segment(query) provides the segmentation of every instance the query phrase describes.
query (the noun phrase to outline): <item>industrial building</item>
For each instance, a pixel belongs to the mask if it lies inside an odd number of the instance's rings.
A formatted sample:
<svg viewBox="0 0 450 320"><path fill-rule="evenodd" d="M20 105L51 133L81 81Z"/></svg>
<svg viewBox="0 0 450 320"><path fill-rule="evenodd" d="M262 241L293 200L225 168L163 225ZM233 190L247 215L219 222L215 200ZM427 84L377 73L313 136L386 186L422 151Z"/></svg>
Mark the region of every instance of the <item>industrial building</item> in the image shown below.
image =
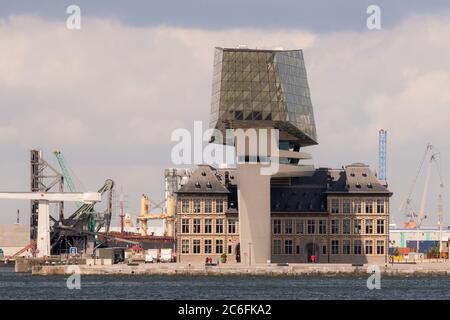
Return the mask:
<svg viewBox="0 0 450 320"><path fill-rule="evenodd" d="M29 237L30 229L29 225L21 224L0 224L0 249L2 249L4 256L10 256L18 252L23 248L28 245L30 241ZM31 255L31 250L23 251L22 255Z"/></svg>
<svg viewBox="0 0 450 320"><path fill-rule="evenodd" d="M407 248L409 252L416 252L426 254L434 250L439 251L447 255L448 253L450 234L450 230L448 229L431 228L431 227L417 229L405 228L396 228L396 226L391 226L389 233L389 239L390 253L394 254L395 251L403 248Z"/></svg>

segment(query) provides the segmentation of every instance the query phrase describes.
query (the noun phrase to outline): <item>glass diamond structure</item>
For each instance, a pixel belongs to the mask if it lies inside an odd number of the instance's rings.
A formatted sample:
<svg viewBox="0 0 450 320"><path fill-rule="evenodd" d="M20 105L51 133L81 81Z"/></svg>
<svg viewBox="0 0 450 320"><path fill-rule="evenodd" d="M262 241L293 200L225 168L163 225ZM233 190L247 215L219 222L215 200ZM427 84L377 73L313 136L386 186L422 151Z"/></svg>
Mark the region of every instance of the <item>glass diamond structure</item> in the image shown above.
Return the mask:
<svg viewBox="0 0 450 320"><path fill-rule="evenodd" d="M280 140L289 142L300 147L317 144L317 137L312 105L302 50L272 50L233 48L216 48L215 52L213 78L210 127L221 130L225 137L225 129L250 128L276 128L280 130Z"/></svg>

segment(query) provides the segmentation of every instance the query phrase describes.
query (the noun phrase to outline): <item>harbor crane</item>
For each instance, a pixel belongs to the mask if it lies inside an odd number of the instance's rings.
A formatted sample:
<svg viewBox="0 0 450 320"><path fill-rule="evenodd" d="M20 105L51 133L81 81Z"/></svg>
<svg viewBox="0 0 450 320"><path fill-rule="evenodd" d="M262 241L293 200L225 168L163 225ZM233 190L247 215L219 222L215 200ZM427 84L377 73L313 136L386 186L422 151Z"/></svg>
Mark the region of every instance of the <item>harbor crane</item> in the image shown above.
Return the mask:
<svg viewBox="0 0 450 320"><path fill-rule="evenodd" d="M74 183L68 167L64 158L60 150L56 150L52 153L54 154L56 158L60 168L66 184L70 192L77 192L77 190ZM93 211L91 215L90 230L94 231L96 226L95 225L95 218L93 213ZM76 202L76 207L79 208L84 204L80 202Z"/></svg>
<svg viewBox="0 0 450 320"><path fill-rule="evenodd" d="M64 178L64 182L65 182L70 193L71 192L77 192L76 188L71 175L70 174L65 161L61 153L61 151L57 150L56 149L53 153L55 156L59 165L62 174ZM82 204L83 203L77 202L76 203L77 208L79 208Z"/></svg>
<svg viewBox="0 0 450 320"><path fill-rule="evenodd" d="M36 244L37 242L37 256L40 257L50 256L51 252L50 243L50 219L49 204L52 202L58 202L65 201L78 202L86 204L94 204L101 201L101 193L96 192L74 193L66 193L42 192L38 193L34 192L0 192L0 199L34 200L38 202L38 227Z"/></svg>
<svg viewBox="0 0 450 320"><path fill-rule="evenodd" d="M410 228L415 228L417 231L417 253L419 250L419 231L423 223L427 217L425 213L425 208L428 195L429 185L431 174L432 164L436 166L440 181L440 192L438 201L442 201L442 190L444 187L439 161L439 152L432 144L428 144L418 170L411 186L407 197L403 202L401 206L401 210L409 220L405 223L405 227ZM419 211L416 213L412 206L412 194L423 167L427 162L427 167L422 195L420 204ZM442 217L440 215L438 223L440 226Z"/></svg>
<svg viewBox="0 0 450 320"><path fill-rule="evenodd" d="M158 214L153 213L149 213L149 199L147 195L143 194L141 198L141 210L140 214L137 219L138 219L140 226L141 236L148 236L148 226L147 224L148 220L162 219L165 223L165 227L164 236L173 237L174 233L175 208L175 201L173 196L169 196L167 200L167 212Z"/></svg>

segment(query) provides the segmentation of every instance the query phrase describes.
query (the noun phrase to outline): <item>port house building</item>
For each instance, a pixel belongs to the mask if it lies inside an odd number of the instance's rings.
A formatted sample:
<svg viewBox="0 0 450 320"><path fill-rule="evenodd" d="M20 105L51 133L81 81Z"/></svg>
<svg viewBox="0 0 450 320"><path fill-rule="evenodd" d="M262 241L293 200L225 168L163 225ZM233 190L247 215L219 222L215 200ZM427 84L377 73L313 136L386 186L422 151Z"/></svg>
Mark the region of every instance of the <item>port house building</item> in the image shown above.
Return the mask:
<svg viewBox="0 0 450 320"><path fill-rule="evenodd" d="M389 199L392 194L367 165L355 163L338 170L317 167L301 162L313 158L302 149L318 143L313 107L302 50L264 49L250 49L244 46L233 48L215 48L210 121L210 129L216 129L209 142L234 146L237 160L235 170L217 170L207 166L200 166L190 178L188 183L178 191L177 215L177 238L178 262L204 261L208 257L215 259L227 255L227 263L264 264L269 262L278 263L386 263L388 251ZM257 141L239 143L237 135L230 139L224 139L228 129L253 130ZM261 174L262 170L275 163L278 169L267 174ZM255 149L269 151L262 155ZM273 131L278 135L274 140Z"/></svg>
<svg viewBox="0 0 450 320"><path fill-rule="evenodd" d="M356 163L341 169L318 168L309 175L300 177L271 178L271 228L270 232L271 246L271 263L341 263L364 264L370 263L383 264L387 262L389 242L389 200L391 193L376 177L374 173L367 165ZM215 169L206 165L197 167L186 184L178 190L177 217L177 257L179 262L194 263L203 263L208 258L212 258L213 262L220 261L226 255L226 263L236 263L251 264L250 256L240 255L240 235L237 196L237 171L232 169Z"/></svg>

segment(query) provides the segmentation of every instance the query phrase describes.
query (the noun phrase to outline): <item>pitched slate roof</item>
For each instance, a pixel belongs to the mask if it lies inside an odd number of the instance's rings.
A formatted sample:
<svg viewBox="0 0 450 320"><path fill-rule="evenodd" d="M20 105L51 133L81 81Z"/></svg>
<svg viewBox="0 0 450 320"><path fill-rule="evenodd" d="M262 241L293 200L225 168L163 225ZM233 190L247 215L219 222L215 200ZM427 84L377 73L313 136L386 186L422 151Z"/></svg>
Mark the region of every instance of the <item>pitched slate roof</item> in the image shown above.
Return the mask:
<svg viewBox="0 0 450 320"><path fill-rule="evenodd" d="M180 194L192 193L195 194L201 193L204 194L227 194L231 192L226 188L224 183L219 179L222 179L222 176L217 174L217 170L208 165L199 165L195 171L191 175L187 183L180 187L180 189L175 193Z"/></svg>
<svg viewBox="0 0 450 320"><path fill-rule="evenodd" d="M326 212L326 196L325 192L331 179L327 168L321 168L316 170L309 176L295 177L290 179L290 185L271 185L271 208L272 212Z"/></svg>
<svg viewBox="0 0 450 320"><path fill-rule="evenodd" d="M327 191L328 194L335 193L376 193L391 194L387 187L380 182L375 175L374 171L371 170L368 165L360 163L355 163L345 167L345 169L340 172L338 178L335 183L333 183Z"/></svg>

